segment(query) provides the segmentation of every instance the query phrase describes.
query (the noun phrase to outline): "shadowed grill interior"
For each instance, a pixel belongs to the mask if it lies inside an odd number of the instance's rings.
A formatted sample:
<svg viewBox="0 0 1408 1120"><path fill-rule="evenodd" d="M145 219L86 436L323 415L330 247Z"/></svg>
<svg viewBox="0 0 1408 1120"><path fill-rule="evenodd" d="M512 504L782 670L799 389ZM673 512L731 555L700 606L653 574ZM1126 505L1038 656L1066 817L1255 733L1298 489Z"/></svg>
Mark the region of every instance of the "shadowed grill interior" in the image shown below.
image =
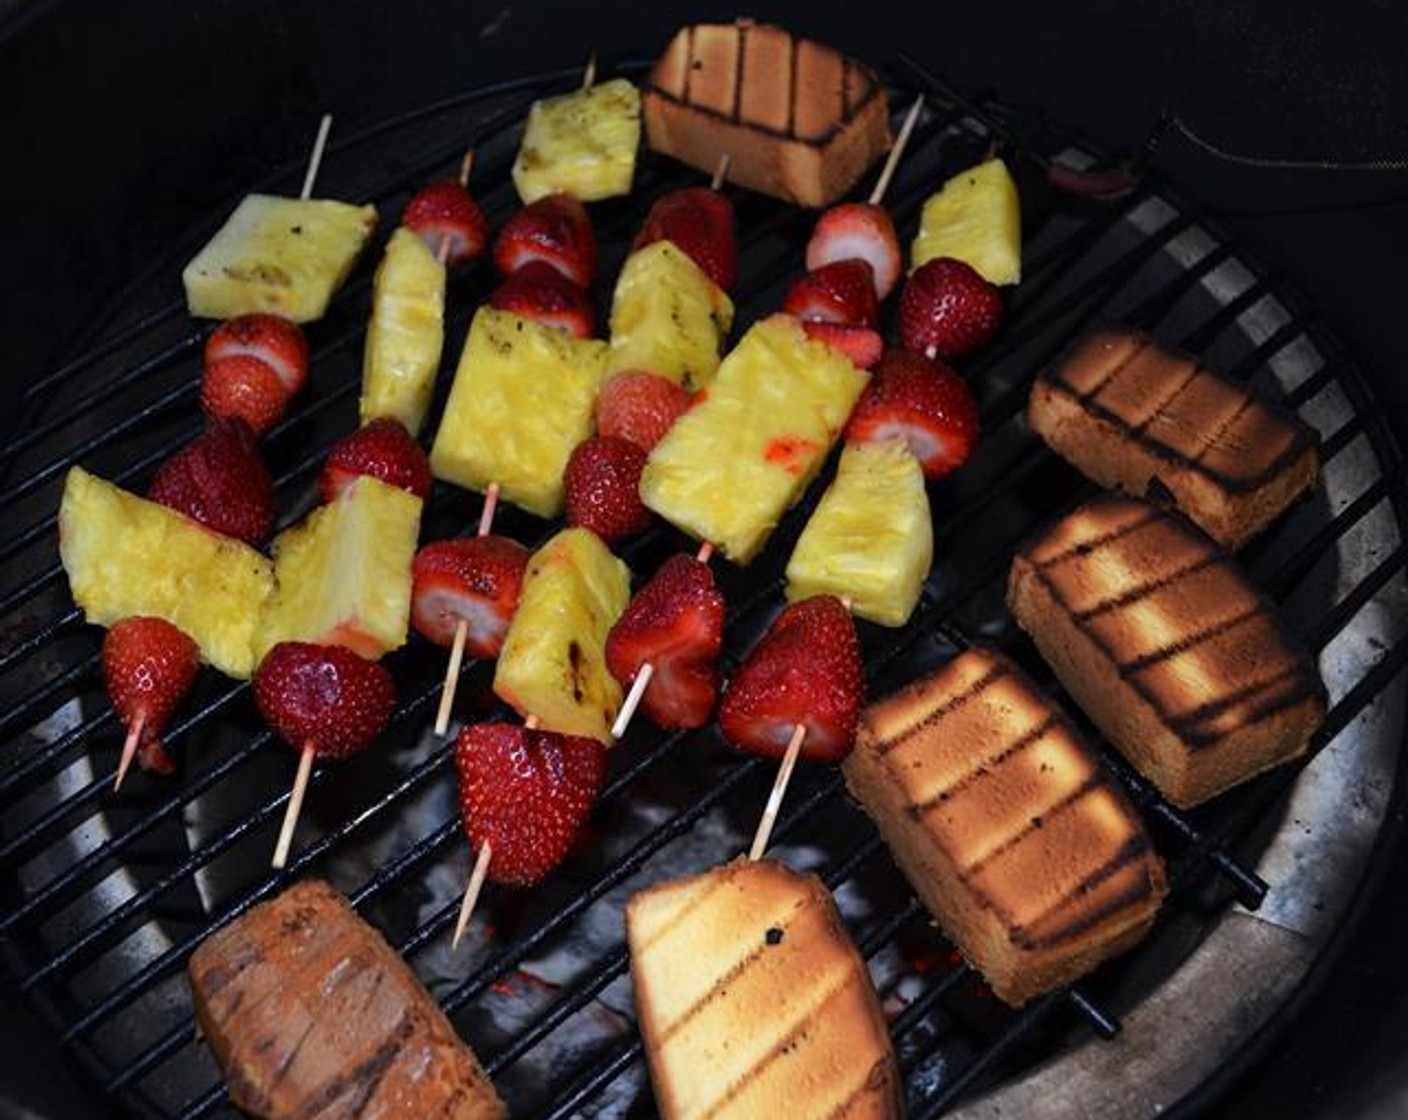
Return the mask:
<svg viewBox="0 0 1408 1120"><path fill-rule="evenodd" d="M194 1038L184 962L206 933L305 874L330 878L429 982L519 1116L640 1115L649 1096L629 1002L620 904L632 890L734 854L761 809L773 766L732 753L713 730L664 736L638 721L612 760L592 842L531 897L488 888L468 942L452 957L447 944L469 859L455 810L449 745L428 736L444 655L417 639L390 659L401 701L384 741L362 758L316 771L286 877L267 870L295 759L260 722L246 685L205 673L164 737L181 769L171 780L135 775L117 798L108 789L123 734L102 693L97 630L84 626L58 566L55 515L65 470L75 462L140 493L163 458L199 431L197 370L206 329L185 317L178 268L226 216L226 205L117 294L63 366L29 385L19 435L4 449L0 687L3 938L7 966L101 1089L142 1115L193 1118L231 1111L209 1054ZM1050 694L1066 699L1001 607L1009 556L1038 523L1076 508L1094 489L1052 456L1019 419L1031 381L1089 324L1122 322L1186 350L1229 378L1274 393L1321 430L1328 475L1341 457L1369 464L1362 488L1302 503L1241 555L1254 580L1284 609L1290 629L1318 656L1403 583L1404 462L1358 371L1283 285L1240 256L1192 204L1150 180L1120 202L1064 204L1028 183L1023 283L1010 293L1001 339L966 369L981 404L984 441L967 469L932 489L938 561L913 619L899 631L860 626L871 692L883 693L981 639L1011 654ZM1175 811L1116 755L1105 752L1169 863L1171 898L1150 942L1081 985L1012 1012L997 1005L941 942L833 769L802 768L784 806L773 845L789 863L817 870L834 891L886 1002L914 1117L930 1116L1092 1029L1108 1035L1153 979L1175 968L1188 946L1167 932L1177 918L1209 924L1230 898L1255 909L1267 888L1249 868L1299 769L1273 772L1194 814ZM579 75L555 73L454 98L347 136L334 131L318 194L377 203L385 235L418 185L453 173L467 139L479 153L472 189L496 226L517 206L508 173L530 101L571 87ZM282 529L315 503L314 479L328 444L355 425L361 347L380 237L322 321L311 326L312 385L263 445L278 486ZM979 159L1012 118L1001 106L966 102L903 60L896 75L932 94L888 200L904 239L940 179ZM744 277L735 296L743 325L775 306L801 263L809 214L734 190ZM729 605L726 672L777 612L785 555L821 489L817 486L749 569L717 568ZM648 198L700 178L666 159L643 155L633 195L592 209L604 256L596 295L606 298ZM1363 653L1347 686L1334 693L1319 745L1345 734L1374 700L1401 686L1408 638ZM485 261L450 280L444 361L430 422L438 417L469 318L494 285ZM425 513L422 539L472 532L480 499L439 484ZM488 665L466 663L456 715L469 722L495 710ZM662 527L622 549L637 578L650 574L682 541ZM1348 587L1337 583L1341 546L1369 534L1368 561ZM496 526L531 546L551 527L506 508ZM1036 146L1079 161L1088 149L1048 126ZM296 193L303 168L284 167L250 188ZM1295 356L1310 370L1281 393L1276 372Z"/></svg>

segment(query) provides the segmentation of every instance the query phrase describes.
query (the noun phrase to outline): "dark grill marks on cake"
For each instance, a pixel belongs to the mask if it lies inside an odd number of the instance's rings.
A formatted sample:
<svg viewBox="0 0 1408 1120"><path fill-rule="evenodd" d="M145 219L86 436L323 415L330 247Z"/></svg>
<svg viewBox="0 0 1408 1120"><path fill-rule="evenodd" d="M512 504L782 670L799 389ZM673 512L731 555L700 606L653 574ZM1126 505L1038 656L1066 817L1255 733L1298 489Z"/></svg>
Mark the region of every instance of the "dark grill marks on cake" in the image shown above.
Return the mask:
<svg viewBox="0 0 1408 1120"><path fill-rule="evenodd" d="M966 689L952 696L943 705L928 713L921 719L876 745L877 752L883 757L914 736L923 732L969 702L980 697L989 687L1007 675L1005 664L998 663L975 681Z"/></svg>

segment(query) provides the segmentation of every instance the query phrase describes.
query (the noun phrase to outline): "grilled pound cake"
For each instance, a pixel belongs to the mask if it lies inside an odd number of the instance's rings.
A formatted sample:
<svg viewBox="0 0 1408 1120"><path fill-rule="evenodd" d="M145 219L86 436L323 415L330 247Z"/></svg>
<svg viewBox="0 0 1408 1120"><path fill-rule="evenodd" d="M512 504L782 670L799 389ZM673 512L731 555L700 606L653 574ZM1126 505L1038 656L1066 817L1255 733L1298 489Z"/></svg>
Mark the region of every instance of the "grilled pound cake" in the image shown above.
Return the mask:
<svg viewBox="0 0 1408 1120"><path fill-rule="evenodd" d="M192 954L189 967L198 1021L226 1077L231 1098L241 1109L268 1120L303 1117L325 1120L404 1120L407 1116L451 1120L499 1120L508 1114L476 1059L401 958L330 886L314 880L297 884L210 935Z"/></svg>
<svg viewBox="0 0 1408 1120"><path fill-rule="evenodd" d="M1028 403L1027 422L1054 450L1097 483L1142 496L1169 495L1176 507L1222 545L1235 551L1271 523L1318 478L1318 435L1297 417L1198 365L1192 358L1165 350L1142 333L1122 329L1097 331L1083 338L1063 360L1037 378Z"/></svg>
<svg viewBox="0 0 1408 1120"><path fill-rule="evenodd" d="M1059 709L1009 660L989 650L974 647L936 672L867 707L861 717L855 748L842 767L847 785L873 818L901 869L950 937L1003 1001L1014 1006L1071 982L1140 939L1151 926L1166 889L1164 869L1134 811Z"/></svg>
<svg viewBox="0 0 1408 1120"><path fill-rule="evenodd" d="M655 64L641 96L649 146L712 175L723 155L729 155L728 179L753 190L807 207L823 207L841 197L891 144L886 94L874 72L825 45L796 37L778 27L742 19L730 24L697 24L680 29Z"/></svg>
<svg viewBox="0 0 1408 1120"><path fill-rule="evenodd" d="M687 879L657 885L633 896L625 912L638 1017L660 1112L668 1120L786 1117L790 1120L856 1120L902 1115L900 1080L884 1018L865 965L850 940L829 892L815 876L796 873L777 862L740 860Z"/></svg>
<svg viewBox="0 0 1408 1120"><path fill-rule="evenodd" d="M1070 693L1116 747L1177 806L1193 806L1261 772L1303 754L1325 713L1325 694L1311 658L1291 640L1268 599L1250 583L1230 556L1184 519L1133 498L1109 494L1093 500L1027 542L1014 559L1008 585L1008 604Z"/></svg>

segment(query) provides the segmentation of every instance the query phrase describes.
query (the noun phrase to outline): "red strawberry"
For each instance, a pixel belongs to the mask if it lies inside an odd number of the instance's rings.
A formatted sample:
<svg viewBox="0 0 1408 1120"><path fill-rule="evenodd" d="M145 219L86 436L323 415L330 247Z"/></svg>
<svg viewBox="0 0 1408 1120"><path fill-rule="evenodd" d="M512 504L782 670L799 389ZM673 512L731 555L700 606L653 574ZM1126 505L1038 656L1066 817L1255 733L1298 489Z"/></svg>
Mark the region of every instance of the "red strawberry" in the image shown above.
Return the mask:
<svg viewBox="0 0 1408 1120"><path fill-rule="evenodd" d="M805 333L810 337L844 352L855 366L865 369L873 367L883 354L884 344L882 337L875 331L866 327L845 325L806 319L802 324Z"/></svg>
<svg viewBox="0 0 1408 1120"><path fill-rule="evenodd" d="M632 246L633 252L660 240L668 240L688 256L720 288L728 292L736 282L738 273L738 249L734 229L734 216L731 202L719 192L701 186L667 192L654 202Z"/></svg>
<svg viewBox="0 0 1408 1120"><path fill-rule="evenodd" d="M401 488L424 500L429 496L432 480L427 458L423 450L398 420L383 417L374 419L363 427L339 439L330 449L319 478L319 490L326 502L332 502L361 475L370 475L389 485Z"/></svg>
<svg viewBox="0 0 1408 1120"><path fill-rule="evenodd" d="M638 591L611 630L606 645L607 666L624 687L629 688L646 661L652 665L652 675L641 700L642 709L660 728L697 728L707 723L714 708L718 684L718 660L722 646L724 599L715 586L710 566L687 554L677 554L665 562L650 581Z"/></svg>
<svg viewBox="0 0 1408 1120"><path fill-rule="evenodd" d="M853 411L845 433L850 442L874 442L898 437L905 438L928 478L940 478L963 465L976 445L979 433L979 409L965 381L949 367L908 351L890 350L883 358Z"/></svg>
<svg viewBox="0 0 1408 1120"><path fill-rule="evenodd" d="M566 332L579 339L591 339L595 330L595 310L589 297L583 289L562 275L556 268L542 260L530 260L510 275L491 296L491 306Z"/></svg>
<svg viewBox="0 0 1408 1120"><path fill-rule="evenodd" d="M651 525L651 515L640 499L638 489L647 454L635 444L621 438L597 436L580 443L570 456L564 474L564 503L568 524L590 529L608 543L625 539L645 531Z"/></svg>
<svg viewBox="0 0 1408 1120"><path fill-rule="evenodd" d="M873 327L878 319L878 309L871 266L863 260L853 258L828 264L799 278L788 291L783 303L783 310L803 320L815 320L851 326Z"/></svg>
<svg viewBox="0 0 1408 1120"><path fill-rule="evenodd" d="M433 253L439 255L442 243L446 246L446 265L453 267L469 262L482 254L488 242L489 226L484 214L461 183L452 179L429 184L414 195L408 203L402 219L403 225L419 234Z"/></svg>
<svg viewBox="0 0 1408 1120"><path fill-rule="evenodd" d="M893 289L902 272L902 258L896 231L889 213L880 206L867 203L845 203L830 208L819 219L806 248L806 268L813 271L833 262L856 258L864 260L872 267L876 299L883 301Z"/></svg>
<svg viewBox="0 0 1408 1120"><path fill-rule="evenodd" d="M256 436L263 436L282 416L290 399L290 393L274 368L261 359L248 354L237 354L219 359L206 366L202 374L200 399L203 410L211 417L243 420Z"/></svg>
<svg viewBox="0 0 1408 1120"><path fill-rule="evenodd" d="M247 426L241 421L213 420L201 435L164 463L155 474L148 493L150 499L182 513L214 531L254 544L267 538L273 527L276 513L274 484Z"/></svg>
<svg viewBox="0 0 1408 1120"><path fill-rule="evenodd" d="M744 751L774 758L782 756L797 723L807 727L800 754L814 761L839 761L850 751L864 691L863 669L852 618L839 599L824 594L789 605L751 652L725 690L719 714L719 726L729 741Z"/></svg>
<svg viewBox="0 0 1408 1120"><path fill-rule="evenodd" d="M902 344L906 349L931 357L956 358L982 347L996 335L1002 320L1003 306L999 291L966 263L952 258L937 258L926 263L910 275L902 291L899 312L899 330Z"/></svg>
<svg viewBox="0 0 1408 1120"><path fill-rule="evenodd" d="M567 278L584 289L589 287L595 275L598 258L597 243L585 208L574 196L558 193L538 200L519 211L500 230L494 246L494 263L501 275L507 278L530 261L541 260L554 267Z"/></svg>
<svg viewBox="0 0 1408 1120"><path fill-rule="evenodd" d="M413 585L411 621L417 632L435 644L450 648L460 619L467 623L466 651L471 657L496 658L502 646L504 635L516 609L529 556L528 550L518 543L496 534L433 542L421 548L412 563Z"/></svg>
<svg viewBox="0 0 1408 1120"><path fill-rule="evenodd" d="M102 669L107 690L117 714L131 734L139 720L137 758L142 768L165 774L175 769L159 738L170 715L191 686L199 667L199 649L194 641L171 623L156 617L133 617L115 623L106 633L102 649Z"/></svg>
<svg viewBox="0 0 1408 1120"><path fill-rule="evenodd" d="M628 440L647 452L651 451L674 423L694 402L693 394L666 378L644 371L626 371L613 376L599 391L595 408L595 417L598 434L604 437L617 437Z"/></svg>
<svg viewBox="0 0 1408 1120"><path fill-rule="evenodd" d="M391 676L379 662L367 660L342 647L300 642L283 642L274 646L258 665L253 682L254 700L267 721L285 740L299 750L311 743L319 757L341 760L367 747L383 730L395 706L395 691Z"/></svg>
<svg viewBox="0 0 1408 1120"><path fill-rule="evenodd" d="M226 320L208 338L204 351L204 359L207 366L227 357L247 355L260 359L275 371L290 396L297 394L308 380L309 354L306 339L298 326L290 321L271 314L253 313Z"/></svg>
<svg viewBox="0 0 1408 1120"><path fill-rule="evenodd" d="M545 879L567 855L602 786L605 773L605 750L597 740L499 722L466 726L459 735L456 752L461 812L466 835L476 853L487 843L491 844L488 878L517 887L531 886Z"/></svg>

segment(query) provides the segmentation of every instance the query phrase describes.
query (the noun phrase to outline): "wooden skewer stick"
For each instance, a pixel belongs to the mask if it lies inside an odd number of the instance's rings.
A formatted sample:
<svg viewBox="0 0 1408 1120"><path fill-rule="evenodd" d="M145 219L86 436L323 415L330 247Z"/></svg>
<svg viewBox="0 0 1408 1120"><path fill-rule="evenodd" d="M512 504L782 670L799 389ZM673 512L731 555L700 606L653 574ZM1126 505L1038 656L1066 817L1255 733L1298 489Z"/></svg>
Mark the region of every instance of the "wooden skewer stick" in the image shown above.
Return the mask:
<svg viewBox="0 0 1408 1120"><path fill-rule="evenodd" d="M731 161L731 153L725 152L720 159L710 183L710 189L714 191L718 191L724 183Z"/></svg>
<svg viewBox="0 0 1408 1120"><path fill-rule="evenodd" d="M115 777L113 788L114 793L118 791L137 753L146 720L146 711L139 711L128 729Z"/></svg>
<svg viewBox="0 0 1408 1120"><path fill-rule="evenodd" d="M468 631L468 621L461 617L457 623L442 690L442 694L433 729L435 735L444 736L447 732L461 668ZM499 488L498 483L491 483L486 492L485 501L478 526L477 535L481 537L489 535L496 510Z"/></svg>
<svg viewBox="0 0 1408 1120"><path fill-rule="evenodd" d="M590 56L583 75L582 90L585 91L590 89L594 85L597 67L597 57L594 51Z"/></svg>
<svg viewBox="0 0 1408 1120"><path fill-rule="evenodd" d="M496 482L491 482L487 488L477 530L477 536L484 536L489 535L495 515L500 492L500 485Z"/></svg>
<svg viewBox="0 0 1408 1120"><path fill-rule="evenodd" d="M300 760L271 864L273 868L281 870L285 867L292 840L310 778L316 752L314 743L310 739L302 748Z"/></svg>
<svg viewBox="0 0 1408 1120"><path fill-rule="evenodd" d="M332 114L324 114L321 120L300 194L300 198L304 200L311 198L314 185L323 157L332 121Z"/></svg>
<svg viewBox="0 0 1408 1120"><path fill-rule="evenodd" d="M870 205L879 205L887 190L916 124L925 98L921 93L915 101L902 125L900 133L890 151L886 162L868 200Z"/></svg>
<svg viewBox="0 0 1408 1120"><path fill-rule="evenodd" d="M466 151L462 159L458 176L458 180L461 186L467 187L475 162L475 149L472 145Z"/></svg>
<svg viewBox="0 0 1408 1120"><path fill-rule="evenodd" d="M798 723L794 728L776 778L757 829L749 855L751 862L760 859L765 852L801 748L806 735L806 725Z"/></svg>

